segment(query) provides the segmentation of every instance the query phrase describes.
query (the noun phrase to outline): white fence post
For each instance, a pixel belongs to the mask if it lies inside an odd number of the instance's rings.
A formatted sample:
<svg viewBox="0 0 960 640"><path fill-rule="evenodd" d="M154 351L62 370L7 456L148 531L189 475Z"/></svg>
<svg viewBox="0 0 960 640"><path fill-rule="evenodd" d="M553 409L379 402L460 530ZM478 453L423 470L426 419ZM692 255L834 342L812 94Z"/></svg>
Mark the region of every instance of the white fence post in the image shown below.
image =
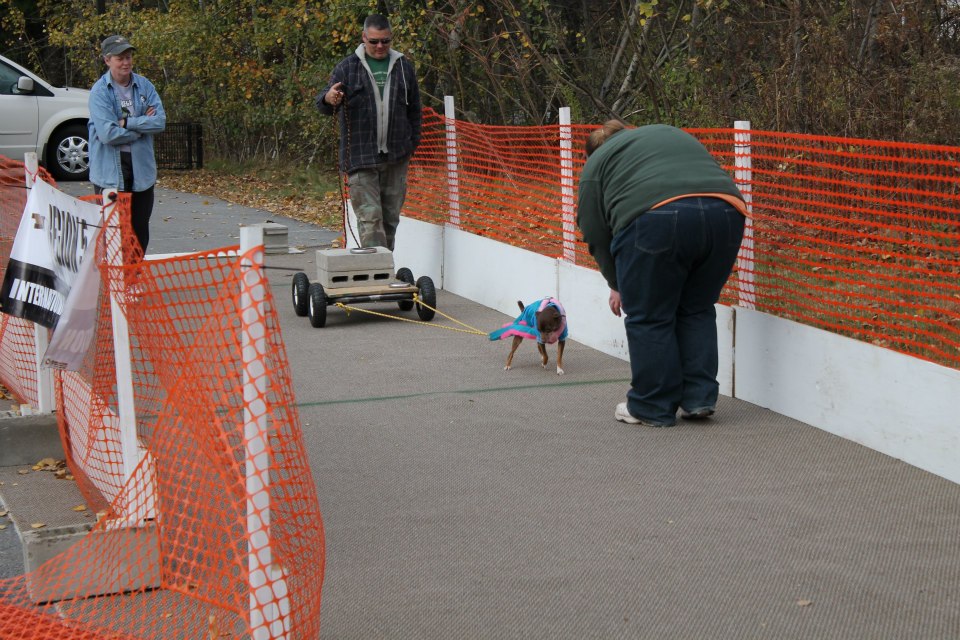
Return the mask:
<svg viewBox="0 0 960 640"><path fill-rule="evenodd" d="M56 410L53 380L53 370L43 366L43 358L49 345L49 330L44 326L34 323L35 353L37 388L37 408L40 413L50 413ZM39 168L38 158L36 152L26 152L25 157L25 182L28 189L33 187Z"/></svg>
<svg viewBox="0 0 960 640"><path fill-rule="evenodd" d="M561 172L561 200L563 239L563 259L572 264L576 264L575 245L575 212L573 170L572 133L570 107L560 107L559 113L560 168Z"/></svg>
<svg viewBox="0 0 960 640"><path fill-rule="evenodd" d="M448 186L449 224L459 228L460 222L459 187L456 124L454 102L453 96L444 96L444 107L446 122L446 138Z"/></svg>
<svg viewBox="0 0 960 640"><path fill-rule="evenodd" d="M243 226L240 230L241 275L240 322L244 416L245 476L247 515L249 589L249 620L253 640L275 640L288 638L290 633L290 607L285 575L282 568L274 564L270 531L270 478L271 464L269 430L269 408L266 399L270 384L269 374L263 365L268 351L265 314L266 285L262 277L263 253L263 228L256 226Z"/></svg>
<svg viewBox="0 0 960 640"><path fill-rule="evenodd" d="M140 510L135 510L132 503L137 497L133 492L130 481L141 460L141 448L139 444L132 372L129 325L125 308L131 301L127 273L120 276L122 291L111 288L110 297L117 393L117 417L120 442L120 451L124 485L127 489L127 502L124 515L129 524L134 525L146 518L154 517L154 510L151 477L147 479L148 494L143 501ZM119 216L113 216L117 203L117 193L115 189L105 189L102 194L104 206L101 219L107 250L107 263L112 267L121 267L123 263L122 236Z"/></svg>
<svg viewBox="0 0 960 640"><path fill-rule="evenodd" d="M744 198L748 210L752 215L752 170L750 121L736 121L734 125L735 131L734 147L735 161L735 181ZM737 271L739 283L739 306L749 309L755 309L755 289L754 234L753 219L748 216L746 220L742 245L737 260Z"/></svg>

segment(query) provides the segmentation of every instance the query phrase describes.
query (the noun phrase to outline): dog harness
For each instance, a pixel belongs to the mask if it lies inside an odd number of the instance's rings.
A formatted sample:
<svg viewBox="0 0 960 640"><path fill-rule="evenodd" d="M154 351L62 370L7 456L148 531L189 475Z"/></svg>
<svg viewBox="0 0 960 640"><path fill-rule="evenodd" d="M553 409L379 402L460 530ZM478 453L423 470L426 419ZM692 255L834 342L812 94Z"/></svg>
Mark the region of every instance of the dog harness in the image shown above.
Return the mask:
<svg viewBox="0 0 960 640"><path fill-rule="evenodd" d="M519 336L526 339L535 339L541 344L553 344L560 340L566 340L568 333L565 311L559 301L551 297L546 297L525 307L523 312L513 322L505 324L501 328L490 333L488 338L493 341L515 336ZM560 325L556 331L541 335L537 327L536 314L550 306L555 307L560 315Z"/></svg>

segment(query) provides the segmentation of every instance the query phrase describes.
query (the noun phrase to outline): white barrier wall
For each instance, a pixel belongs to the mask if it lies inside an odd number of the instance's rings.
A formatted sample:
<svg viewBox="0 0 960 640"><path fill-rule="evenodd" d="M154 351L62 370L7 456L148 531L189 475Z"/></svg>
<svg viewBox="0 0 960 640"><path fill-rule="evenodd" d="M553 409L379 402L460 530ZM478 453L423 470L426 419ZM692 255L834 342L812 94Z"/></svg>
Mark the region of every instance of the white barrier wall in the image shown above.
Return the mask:
<svg viewBox="0 0 960 640"><path fill-rule="evenodd" d="M955 398L960 397L960 371L755 311L717 305L721 393L756 404L866 446L960 484L960 425ZM438 287L515 317L517 300L531 301L547 295L557 296L567 311L571 339L602 352L627 360L628 356L623 320L612 315L607 304L608 288L598 272L464 232L450 225L443 227L403 217L398 232L395 265L410 267L415 276L430 275Z"/></svg>
<svg viewBox="0 0 960 640"><path fill-rule="evenodd" d="M745 309L736 309L736 397L783 414L904 461L960 484L960 415L957 410L957 398L960 394L960 371L784 319Z"/></svg>
<svg viewBox="0 0 960 640"><path fill-rule="evenodd" d="M395 248L393 255L394 264L397 269L404 267L410 268L416 279L426 274L433 280L437 288L443 288L443 270L444 248L443 244L444 228L441 226L403 217L397 229Z"/></svg>

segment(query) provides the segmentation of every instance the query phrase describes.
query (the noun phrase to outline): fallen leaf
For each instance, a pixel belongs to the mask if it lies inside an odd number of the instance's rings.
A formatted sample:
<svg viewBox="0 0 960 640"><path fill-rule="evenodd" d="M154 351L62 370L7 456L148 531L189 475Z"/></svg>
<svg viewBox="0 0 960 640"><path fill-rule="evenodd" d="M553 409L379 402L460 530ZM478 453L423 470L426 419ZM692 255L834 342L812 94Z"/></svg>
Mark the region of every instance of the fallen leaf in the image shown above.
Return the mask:
<svg viewBox="0 0 960 640"><path fill-rule="evenodd" d="M38 467L57 466L57 461L52 458L44 458L37 462L36 465Z"/></svg>
<svg viewBox="0 0 960 640"><path fill-rule="evenodd" d="M3 530L7 528L9 526L5 524L0 524L0 530Z"/></svg>
<svg viewBox="0 0 960 640"><path fill-rule="evenodd" d="M7 510L4 510L0 511L0 517L4 517L4 516L8 515L9 511Z"/></svg>
<svg viewBox="0 0 960 640"><path fill-rule="evenodd" d="M30 473L30 470L25 469L21 469L16 472L20 475L26 475Z"/></svg>
<svg viewBox="0 0 960 640"><path fill-rule="evenodd" d="M81 512L87 510L86 506L82 504L72 508L73 511L77 512Z"/></svg>
<svg viewBox="0 0 960 640"><path fill-rule="evenodd" d="M42 528L46 526L46 525L47 524L38 522L39 523L33 523L30 525L32 529L37 529Z"/></svg>
<svg viewBox="0 0 960 640"><path fill-rule="evenodd" d="M807 607L813 605L812 601L804 599L801 599L797 601L797 605L801 607Z"/></svg>

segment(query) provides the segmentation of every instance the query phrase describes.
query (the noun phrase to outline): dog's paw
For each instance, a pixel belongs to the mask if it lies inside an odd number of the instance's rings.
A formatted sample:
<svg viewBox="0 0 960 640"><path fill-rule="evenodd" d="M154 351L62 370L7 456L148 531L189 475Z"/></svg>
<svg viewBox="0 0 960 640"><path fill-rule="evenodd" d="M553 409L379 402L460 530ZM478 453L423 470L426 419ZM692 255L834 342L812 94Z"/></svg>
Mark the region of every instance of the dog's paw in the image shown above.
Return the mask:
<svg viewBox="0 0 960 640"><path fill-rule="evenodd" d="M505 371L507 371L511 370L511 366L510 365L506 365L504 368Z"/></svg>
<svg viewBox="0 0 960 640"><path fill-rule="evenodd" d="M558 375L564 375L565 373L563 369L558 366L556 370Z"/></svg>

